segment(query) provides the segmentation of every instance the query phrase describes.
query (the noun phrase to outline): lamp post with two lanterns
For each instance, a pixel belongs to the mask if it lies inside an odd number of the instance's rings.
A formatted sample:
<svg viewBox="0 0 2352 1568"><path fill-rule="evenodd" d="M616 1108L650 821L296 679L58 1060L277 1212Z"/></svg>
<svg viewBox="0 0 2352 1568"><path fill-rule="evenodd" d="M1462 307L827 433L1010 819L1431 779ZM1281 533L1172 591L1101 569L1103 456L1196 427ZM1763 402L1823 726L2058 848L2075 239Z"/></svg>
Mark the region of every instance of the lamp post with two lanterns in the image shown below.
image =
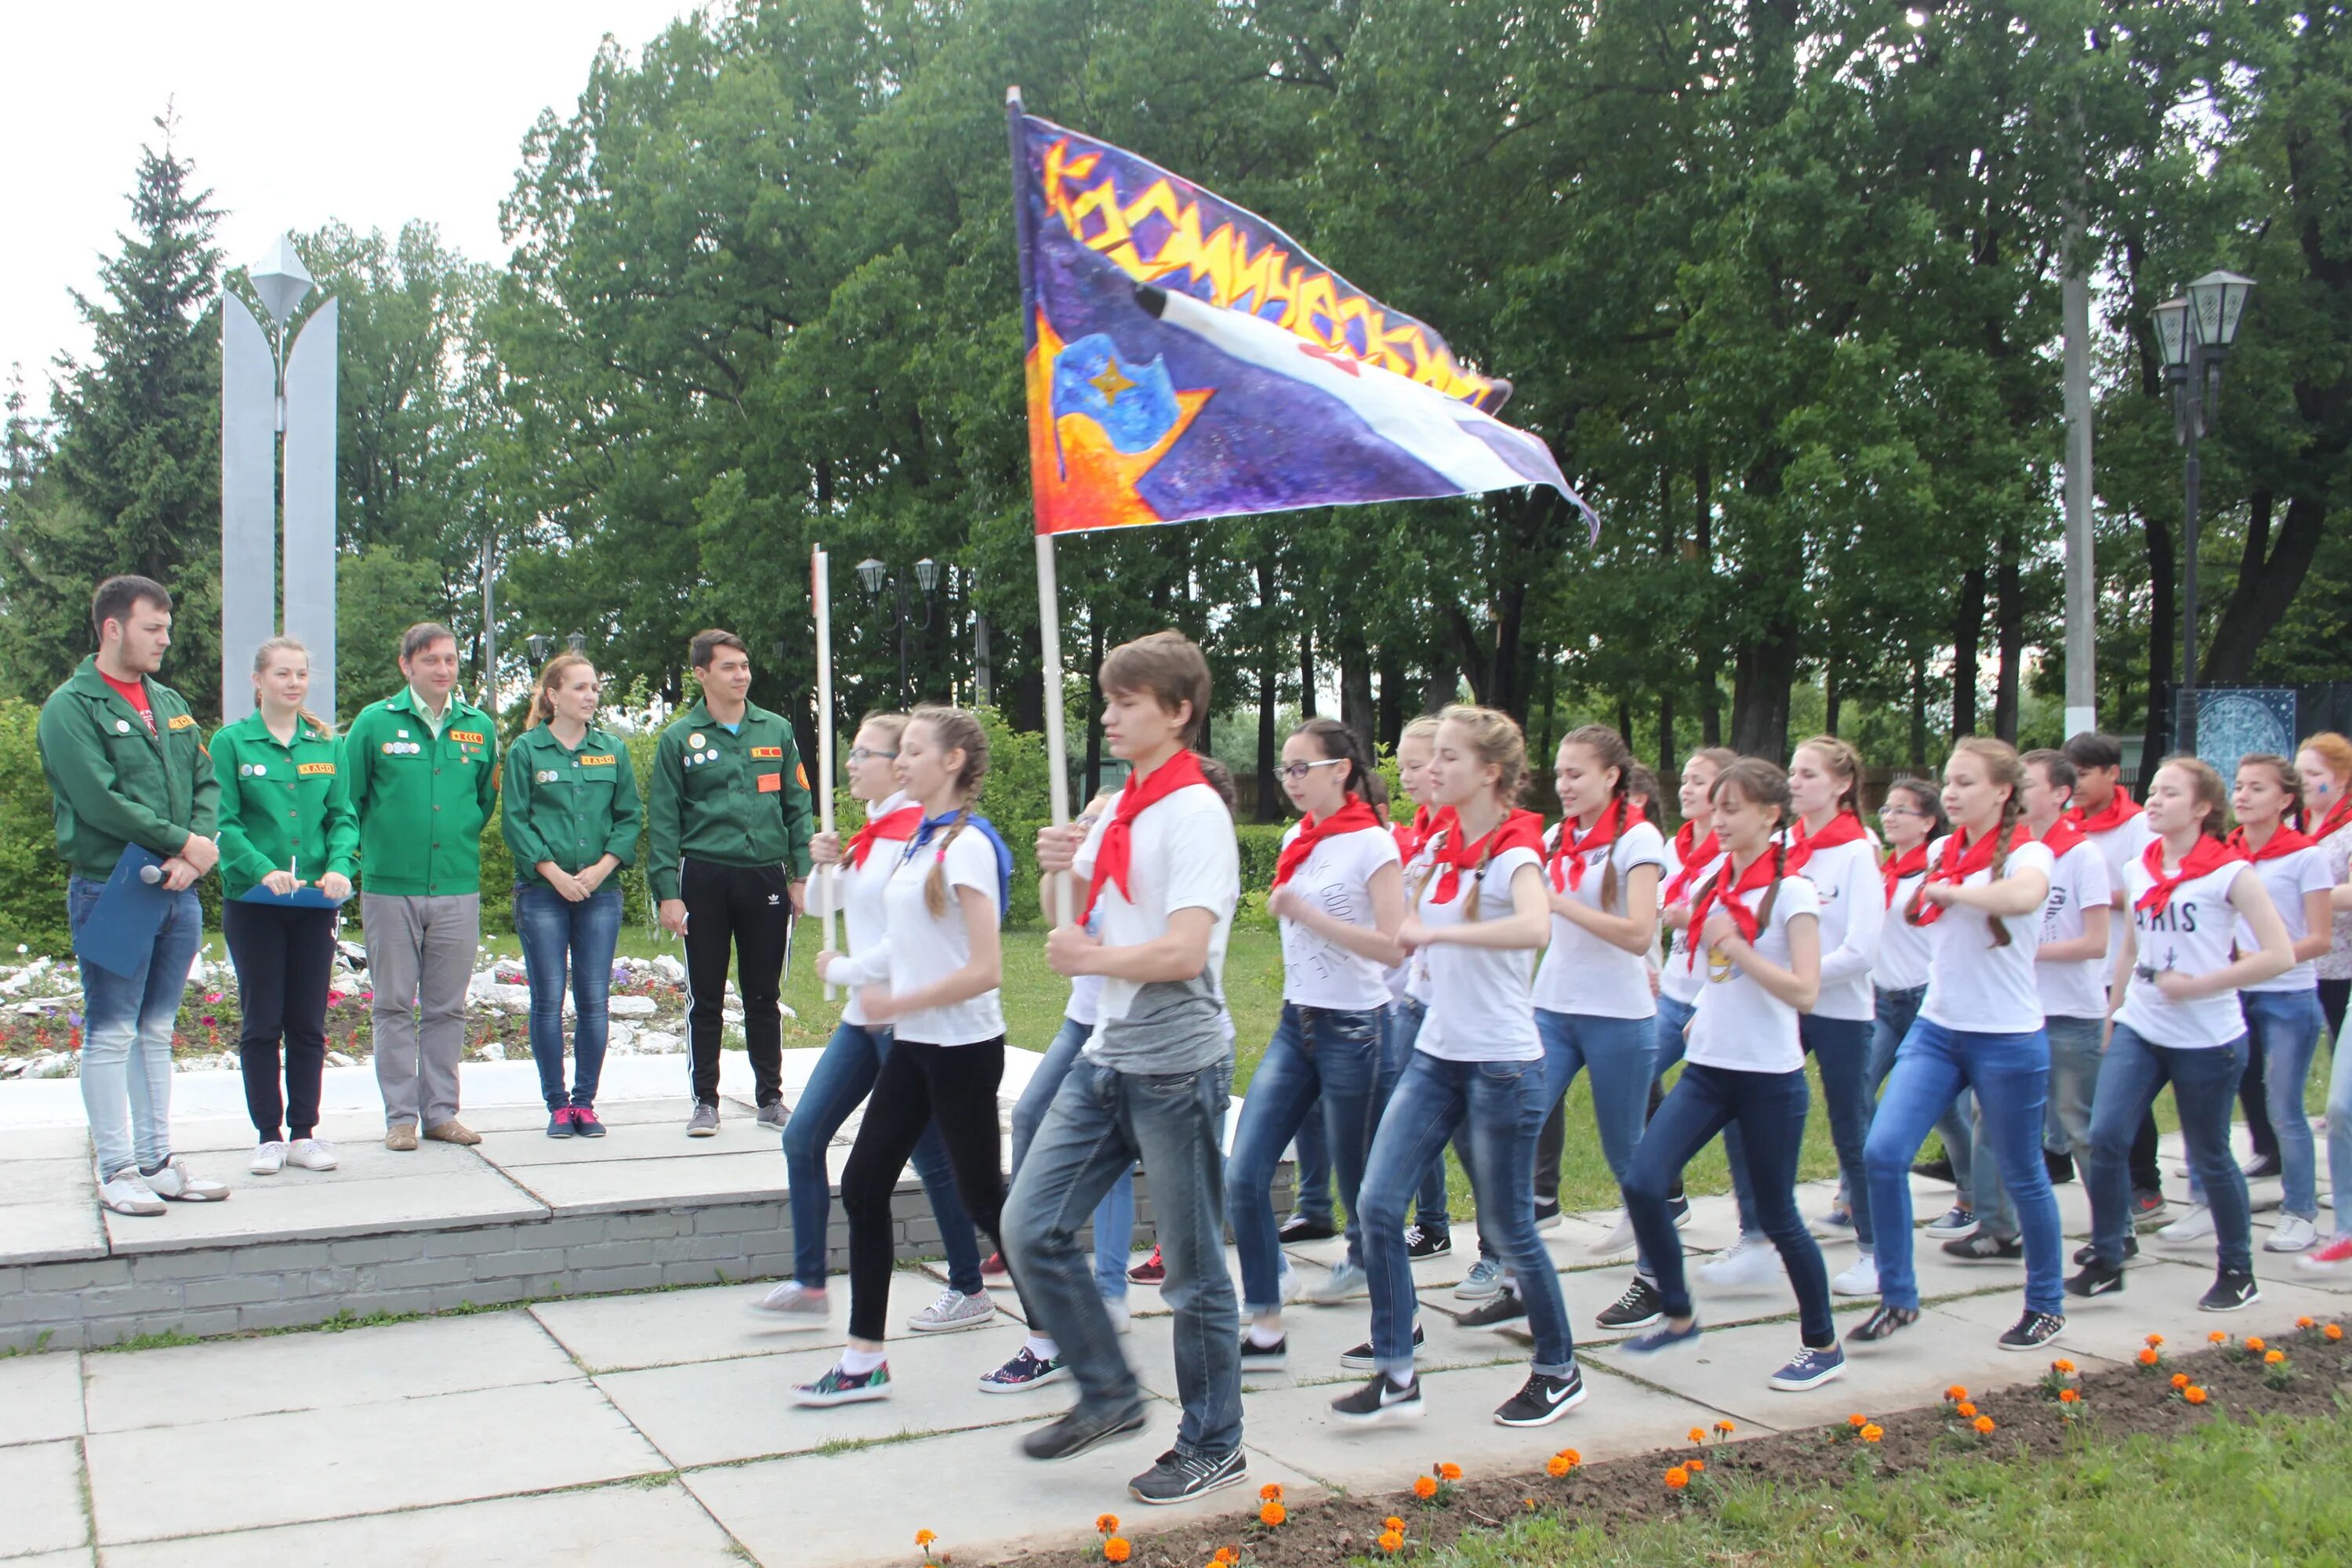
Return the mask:
<svg viewBox="0 0 2352 1568"><path fill-rule="evenodd" d="M894 594L898 659L898 707L905 710L908 701L908 635L910 621L906 583L878 560L870 557L858 563L855 569L860 583L870 596L878 597L887 589ZM913 572L921 597L920 616L910 622L916 630L927 630L932 622L940 568L935 560L927 556L914 563Z"/></svg>
<svg viewBox="0 0 2352 1568"><path fill-rule="evenodd" d="M2215 270L2189 283L2186 295L2158 304L2154 312L2166 377L2174 393L2177 441L2185 447L2184 496L2184 602L2179 711L2179 751L2194 755L2197 744L2196 668L2198 614L2198 569L2201 468L2198 442L2210 431L2220 393L2222 366L2235 337L2254 280L2231 271Z"/></svg>

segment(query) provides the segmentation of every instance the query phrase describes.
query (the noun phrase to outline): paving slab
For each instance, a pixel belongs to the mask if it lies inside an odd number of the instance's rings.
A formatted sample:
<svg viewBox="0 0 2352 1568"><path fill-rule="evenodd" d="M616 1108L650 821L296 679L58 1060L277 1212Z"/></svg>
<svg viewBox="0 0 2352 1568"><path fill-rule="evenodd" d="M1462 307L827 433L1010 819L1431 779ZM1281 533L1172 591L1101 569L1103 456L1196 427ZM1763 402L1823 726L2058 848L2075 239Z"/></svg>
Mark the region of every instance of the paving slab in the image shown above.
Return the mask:
<svg viewBox="0 0 2352 1568"><path fill-rule="evenodd" d="M0 1152L11 1161L21 1159L79 1159L87 1163L91 1157L91 1143L86 1125L78 1121L62 1125L9 1126L0 1132Z"/></svg>
<svg viewBox="0 0 2352 1568"><path fill-rule="evenodd" d="M1361 1300L1330 1307L1291 1305L1283 1315L1289 1352L1286 1369L1279 1373L1255 1373L1244 1381L1250 1393L1290 1386L1338 1385L1333 1392L1363 1381L1370 1373L1340 1367L1339 1354L1369 1340L1370 1303ZM1421 1318L1426 1342L1416 1357L1423 1370L1525 1361L1527 1346L1506 1336L1461 1329L1447 1312L1424 1311ZM1177 1396L1171 1319L1163 1316L1139 1321L1123 1346L1143 1385L1164 1399Z"/></svg>
<svg viewBox="0 0 2352 1568"><path fill-rule="evenodd" d="M39 1552L27 1556L5 1558L9 1568L96 1568L95 1548L85 1546L52 1552Z"/></svg>
<svg viewBox="0 0 2352 1568"><path fill-rule="evenodd" d="M612 1096L609 1080L596 1109L599 1119L616 1130L624 1128L668 1129L681 1143L685 1142L684 1129L692 1109L691 1098L683 1086L684 1066L675 1068L681 1081L677 1092L624 1098ZM533 1133L543 1140L548 1113L543 1103L535 1097L528 1103L488 1105L461 1110L460 1117L469 1128L488 1138L494 1133ZM749 1097L722 1092L719 1099L722 1132L734 1122L754 1125L755 1101ZM798 1052L786 1051L787 1064Z"/></svg>
<svg viewBox="0 0 2352 1568"><path fill-rule="evenodd" d="M2267 1294L2275 1283L2337 1296L2337 1309L2343 1308L2345 1296L2352 1294L2352 1270L2341 1270L2330 1275L2311 1275L2299 1270L2295 1265L2302 1254L2271 1252L2263 1244L2272 1231L2276 1216L2258 1216L2252 1229L2252 1271ZM2184 1245L2169 1245L2144 1233L2141 1238L2143 1255L2200 1271L2209 1283L2218 1266L2218 1252L2212 1237Z"/></svg>
<svg viewBox="0 0 2352 1568"><path fill-rule="evenodd" d="M381 1111L331 1110L322 1113L315 1133L334 1145L348 1170L362 1147L373 1147L391 1159L414 1161L417 1156L434 1153L465 1154L461 1146L426 1143L413 1154L393 1154L382 1147L386 1125ZM257 1135L247 1117L176 1117L172 1125L172 1149L186 1155L248 1152L257 1142ZM242 1159L231 1166L209 1160L204 1163L208 1173L226 1175L231 1171L244 1174Z"/></svg>
<svg viewBox="0 0 2352 1568"><path fill-rule="evenodd" d="M779 1150L772 1148L699 1156L682 1148L670 1157L522 1166L512 1171L509 1177L559 1216L662 1207L778 1200L787 1196L786 1167Z"/></svg>
<svg viewBox="0 0 2352 1568"><path fill-rule="evenodd" d="M656 1561L666 1568L740 1568L728 1537L681 1485L671 1482L657 1486L622 1485L484 1501L108 1548L108 1563L117 1568L249 1568L254 1563L401 1563L405 1568L481 1568L485 1565L562 1563L604 1568L636 1568Z"/></svg>
<svg viewBox="0 0 2352 1568"><path fill-rule="evenodd" d="M0 1358L0 1447L79 1436L85 1431L81 1354L69 1352Z"/></svg>
<svg viewBox="0 0 2352 1568"><path fill-rule="evenodd" d="M820 1327L783 1330L752 1315L747 1305L766 1292L766 1285L728 1285L532 1304L527 1310L591 1373L819 1350L837 1350L846 1342L849 1287L845 1277L835 1276L828 1291L831 1314ZM888 1321L895 1344L907 1318L930 1305L941 1292L940 1283L919 1271L904 1269L893 1273ZM1010 1289L991 1292L1002 1305L1013 1301Z"/></svg>
<svg viewBox="0 0 2352 1568"><path fill-rule="evenodd" d="M2133 1271L2126 1291L2085 1301L2069 1299L2065 1330L2047 1358L2017 1357L2037 1368L2060 1355L2081 1363L2087 1355L2126 1365L2133 1363L2150 1331L2165 1335L2165 1353L2176 1356L2205 1349L2207 1333L2218 1328L2239 1338L2250 1334L2280 1337L2291 1334L2296 1317L2307 1314L2324 1321L2337 1314L2313 1307L2342 1309L2342 1300L2315 1293L2265 1288L2261 1302L2233 1314L2207 1314L2196 1310L2194 1302L2210 1281L2200 1274L2192 1276L2193 1289L2168 1277L2190 1271L2159 1267L2152 1271ZM2015 1314L1988 1298L1946 1303L1936 1310L1971 1326L1970 1333L1996 1335L2015 1321Z"/></svg>
<svg viewBox="0 0 2352 1568"><path fill-rule="evenodd" d="M762 1154L782 1169L781 1131L759 1124L748 1108L740 1115L723 1115L715 1137L689 1140L684 1130L690 1106L683 1097L675 1103L676 1115L624 1121L597 1112L611 1130L604 1138L551 1138L545 1135L545 1114L538 1114L530 1127L511 1131L484 1131L478 1153L502 1168L516 1171L535 1167L743 1154ZM645 1102L622 1102L634 1110Z"/></svg>
<svg viewBox="0 0 2352 1568"><path fill-rule="evenodd" d="M94 1180L81 1196L31 1203L0 1205L0 1267L89 1259L107 1256L108 1247L102 1211L96 1201Z"/></svg>
<svg viewBox="0 0 2352 1568"><path fill-rule="evenodd" d="M87 1546L90 1537L80 1489L81 1455L79 1443L71 1440L0 1447L0 1499L6 1500L7 1521L0 1537L0 1560Z"/></svg>
<svg viewBox="0 0 2352 1568"><path fill-rule="evenodd" d="M216 1341L139 1352L95 1354L87 1358L87 1405L91 1431L104 1433L157 1426L187 1426L265 1414L379 1404L467 1391L577 1379L581 1373L569 1355L527 1312L516 1310L384 1325L360 1331Z"/></svg>
<svg viewBox="0 0 2352 1568"><path fill-rule="evenodd" d="M91 1493L101 1546L310 1521L349 1513L355 1505L387 1511L615 1480L666 1470L667 1464L585 1379L95 1435L87 1440ZM218 1468L184 1463L189 1453L268 1455L268 1462L243 1468L244 1484L227 1487Z"/></svg>
<svg viewBox="0 0 2352 1568"><path fill-rule="evenodd" d="M462 1165L374 1178L304 1172L305 1180L245 1178L241 1170L215 1172L232 1182L232 1196L223 1203L173 1205L163 1217L106 1215L108 1235L113 1253L159 1252L285 1240L322 1239L542 1219L549 1211L486 1163L468 1156Z"/></svg>

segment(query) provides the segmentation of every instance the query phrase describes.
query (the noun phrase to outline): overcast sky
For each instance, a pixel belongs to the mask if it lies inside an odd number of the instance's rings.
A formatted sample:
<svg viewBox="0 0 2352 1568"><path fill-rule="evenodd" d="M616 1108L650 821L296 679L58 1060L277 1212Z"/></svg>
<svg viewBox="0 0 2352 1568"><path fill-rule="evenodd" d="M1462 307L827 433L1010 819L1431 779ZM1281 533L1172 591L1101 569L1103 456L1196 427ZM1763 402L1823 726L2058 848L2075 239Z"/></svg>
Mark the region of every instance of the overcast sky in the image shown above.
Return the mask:
<svg viewBox="0 0 2352 1568"><path fill-rule="evenodd" d="M229 265L251 261L276 233L339 219L362 232L425 218L468 258L503 261L497 207L513 185L522 136L543 107L571 111L602 37L611 33L633 57L674 17L698 8L685 0L402 0L402 4L256 4L249 0L0 1L0 147L7 148L0 247L0 374L17 363L43 409L51 360L60 352L86 353L89 339L67 290L96 291L99 259L117 250L142 142L156 142L154 119L173 104L179 121L174 143L226 214L217 235Z"/></svg>

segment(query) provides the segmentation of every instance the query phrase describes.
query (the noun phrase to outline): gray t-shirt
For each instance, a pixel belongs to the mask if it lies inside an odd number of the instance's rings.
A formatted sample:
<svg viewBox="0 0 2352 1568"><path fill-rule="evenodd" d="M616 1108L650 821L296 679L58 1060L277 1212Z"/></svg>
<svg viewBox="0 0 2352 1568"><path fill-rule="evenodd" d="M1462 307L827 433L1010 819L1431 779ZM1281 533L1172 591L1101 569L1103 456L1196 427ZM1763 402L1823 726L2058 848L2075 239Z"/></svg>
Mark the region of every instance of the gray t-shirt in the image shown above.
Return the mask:
<svg viewBox="0 0 2352 1568"><path fill-rule="evenodd" d="M1152 983L1141 985L1125 1015L1100 1022L1085 1053L1098 1065L1125 1074L1149 1076L1191 1073L1234 1057L1233 1030L1217 979L1212 971L1207 970L1187 981Z"/></svg>

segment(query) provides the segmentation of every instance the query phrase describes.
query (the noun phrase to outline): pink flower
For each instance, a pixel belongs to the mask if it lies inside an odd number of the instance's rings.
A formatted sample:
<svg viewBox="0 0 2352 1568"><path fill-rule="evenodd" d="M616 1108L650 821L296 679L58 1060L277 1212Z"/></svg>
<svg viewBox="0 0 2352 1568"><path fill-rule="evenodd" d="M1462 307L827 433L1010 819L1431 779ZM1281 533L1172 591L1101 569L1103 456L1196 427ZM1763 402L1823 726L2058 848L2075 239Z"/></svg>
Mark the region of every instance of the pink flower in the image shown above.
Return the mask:
<svg viewBox="0 0 2352 1568"><path fill-rule="evenodd" d="M373 990L361 993L361 996L362 1000L372 1002L373 995Z"/></svg>
<svg viewBox="0 0 2352 1568"><path fill-rule="evenodd" d="M224 994L216 991L207 994L205 999L207 1004L217 1004L223 1000Z"/></svg>

